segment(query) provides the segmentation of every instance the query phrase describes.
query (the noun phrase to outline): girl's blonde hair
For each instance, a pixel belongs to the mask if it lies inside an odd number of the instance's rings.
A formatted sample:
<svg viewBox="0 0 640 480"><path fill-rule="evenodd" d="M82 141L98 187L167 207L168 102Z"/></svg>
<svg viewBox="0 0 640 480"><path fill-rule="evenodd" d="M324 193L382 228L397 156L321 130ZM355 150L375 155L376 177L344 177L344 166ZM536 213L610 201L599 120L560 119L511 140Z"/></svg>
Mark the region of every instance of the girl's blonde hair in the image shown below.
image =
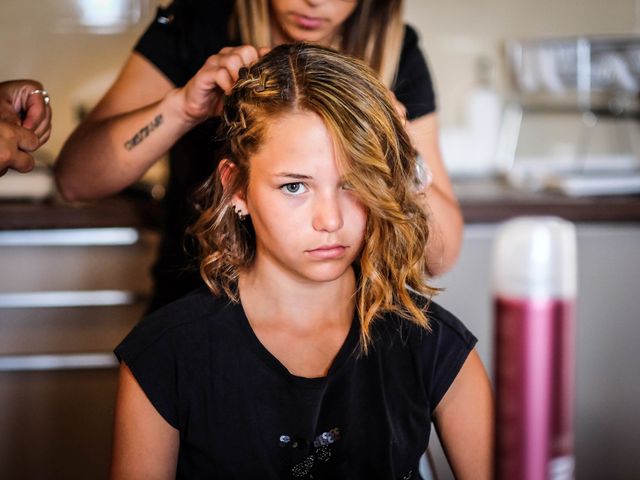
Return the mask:
<svg viewBox="0 0 640 480"><path fill-rule="evenodd" d="M320 46L298 43L277 47L250 68L243 68L224 108L221 132L224 143L223 156L227 161L204 186L200 218L190 231L199 243L201 255L200 274L214 295L225 293L233 300L238 301L237 282L240 271L251 267L256 253L256 241L250 218L240 220L233 210L232 199L236 193L245 194L248 185L251 157L259 151L271 121L279 116L302 111L315 113L323 120L336 146L340 173L367 211L365 241L356 265L357 275L356 305L361 327L361 344L366 352L371 339L371 323L385 312L391 312L427 328L429 323L421 308L435 291L426 284L428 273L424 254L429 232L427 216L420 204L422 200L416 190L416 155L387 89L364 62ZM221 176L226 176L226 187L222 185Z"/></svg>
<svg viewBox="0 0 640 480"><path fill-rule="evenodd" d="M391 87L396 76L404 33L403 17L403 0L350 0L358 3L354 12L345 22L342 27L340 46L340 51L363 60L375 71L386 86ZM231 19L230 30L244 44L249 44L258 47L272 46L269 0L236 0L234 14Z"/></svg>

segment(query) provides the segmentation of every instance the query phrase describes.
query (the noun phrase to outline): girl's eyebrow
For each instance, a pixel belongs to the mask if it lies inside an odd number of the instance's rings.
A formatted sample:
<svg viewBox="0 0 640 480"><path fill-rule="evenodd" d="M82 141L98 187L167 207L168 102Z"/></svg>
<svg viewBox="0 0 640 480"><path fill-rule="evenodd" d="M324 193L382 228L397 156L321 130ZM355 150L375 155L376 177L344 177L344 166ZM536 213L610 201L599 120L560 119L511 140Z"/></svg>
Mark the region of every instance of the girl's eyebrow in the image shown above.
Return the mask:
<svg viewBox="0 0 640 480"><path fill-rule="evenodd" d="M300 174L298 173L284 172L280 172L275 175L275 176L280 177L284 177L296 179L305 180L312 179L313 177L309 175Z"/></svg>

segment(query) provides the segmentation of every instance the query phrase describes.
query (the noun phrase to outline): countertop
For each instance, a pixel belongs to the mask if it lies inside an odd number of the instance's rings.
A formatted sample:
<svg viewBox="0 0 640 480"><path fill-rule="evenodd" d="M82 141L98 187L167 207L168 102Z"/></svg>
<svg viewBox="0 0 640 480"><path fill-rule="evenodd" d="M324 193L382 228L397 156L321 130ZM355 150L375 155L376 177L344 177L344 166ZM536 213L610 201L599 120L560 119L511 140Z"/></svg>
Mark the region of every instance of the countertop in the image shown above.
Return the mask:
<svg viewBox="0 0 640 480"><path fill-rule="evenodd" d="M56 200L41 202L18 201L12 202L0 201L0 230L62 229L89 228L129 227L141 229L157 229L161 225L162 217L162 211L161 204L154 200L137 196L122 195L93 202L80 202L71 204Z"/></svg>
<svg viewBox="0 0 640 480"><path fill-rule="evenodd" d="M499 222L516 216L531 215L555 215L577 223L606 222L640 222L640 195L584 197L568 197L558 193L542 192L532 192L514 188L496 179L454 180L454 189L461 206L466 223L490 223Z"/></svg>
<svg viewBox="0 0 640 480"><path fill-rule="evenodd" d="M485 179L481 180L460 180L454 182L454 188L459 199L466 223L496 223L516 216L527 215L556 215L577 223L602 222L612 223L627 222L640 222L640 195L630 196L592 197L572 198L550 193L535 193L514 189L496 180ZM6 201L0 202L0 230L19 230L36 229L126 227L157 229L161 226L162 210L159 202L136 195L121 195L96 202L70 204L54 200L44 202Z"/></svg>

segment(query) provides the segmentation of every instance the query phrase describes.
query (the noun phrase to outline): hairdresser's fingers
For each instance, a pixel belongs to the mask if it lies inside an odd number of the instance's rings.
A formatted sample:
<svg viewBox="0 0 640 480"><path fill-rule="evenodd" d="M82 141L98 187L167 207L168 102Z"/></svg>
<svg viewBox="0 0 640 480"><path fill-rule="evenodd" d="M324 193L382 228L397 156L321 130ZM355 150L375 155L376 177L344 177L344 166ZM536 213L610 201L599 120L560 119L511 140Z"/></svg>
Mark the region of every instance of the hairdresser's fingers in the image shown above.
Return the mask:
<svg viewBox="0 0 640 480"><path fill-rule="evenodd" d="M243 45L245 46L231 47L226 47L221 50L220 53L222 56L231 55L239 55L242 59L243 65L247 66L251 64L257 60L260 56L258 50L254 47L250 45Z"/></svg>
<svg viewBox="0 0 640 480"><path fill-rule="evenodd" d="M271 51L273 49L270 47L261 47L258 49L258 53L260 58L262 57Z"/></svg>
<svg viewBox="0 0 640 480"><path fill-rule="evenodd" d="M219 89L220 89L226 94L230 93L237 79L237 70L234 71L233 69L223 67L218 69L216 73L216 83Z"/></svg>
<svg viewBox="0 0 640 480"><path fill-rule="evenodd" d="M52 109L50 104L47 105L45 118L41 125L39 125L35 132L38 137L39 137L41 146L49 140L52 128Z"/></svg>
<svg viewBox="0 0 640 480"><path fill-rule="evenodd" d="M39 148L40 144L39 138L31 131L21 127L16 127L15 130L17 142L17 146L21 151L28 152L32 152Z"/></svg>
<svg viewBox="0 0 640 480"><path fill-rule="evenodd" d="M14 153L14 154L11 166L9 167L21 173L26 173L34 169L35 164L35 160L31 154L23 151L18 151Z"/></svg>
<svg viewBox="0 0 640 480"><path fill-rule="evenodd" d="M40 141L40 145L44 144L47 140L51 131L51 126L52 110L50 105L46 105L41 115L36 118L32 117L32 122L26 122L30 118L27 116L22 126L33 131Z"/></svg>
<svg viewBox="0 0 640 480"><path fill-rule="evenodd" d="M24 120L21 122L23 127L33 131L39 136L47 127L47 115L50 110L48 103L48 96L46 97L42 94L34 94L28 93L25 98L22 99L22 109L25 113ZM40 126L40 132L37 131Z"/></svg>
<svg viewBox="0 0 640 480"><path fill-rule="evenodd" d="M260 53L254 46L243 46L241 47L227 47L222 49L215 62L216 65L223 66L229 71L234 83L238 80L241 69L250 65L259 59ZM224 88L225 94L229 94L231 90Z"/></svg>
<svg viewBox="0 0 640 480"><path fill-rule="evenodd" d="M49 127L43 132L41 136L39 136L40 143L40 147L41 146L46 143L49 139L51 134L51 125L49 125Z"/></svg>
<svg viewBox="0 0 640 480"><path fill-rule="evenodd" d="M258 58L258 51L253 46L243 46L241 47L225 47L218 54L208 57L204 64L196 74L182 89L184 98L183 109L185 115L197 122L204 121L208 116L219 115L222 109L223 94L230 93L242 67L251 63Z"/></svg>
<svg viewBox="0 0 640 480"><path fill-rule="evenodd" d="M182 110L186 116L196 122L201 122L210 116L214 105L222 101L224 93L224 89L230 82L228 72L209 59L202 68L189 81L181 90L183 99Z"/></svg>
<svg viewBox="0 0 640 480"><path fill-rule="evenodd" d="M39 145L39 141L35 134L27 129L4 122L0 122L0 170L4 170L7 168L12 168L21 172L26 172L31 170L34 164L33 157L28 153L37 149Z"/></svg>
<svg viewBox="0 0 640 480"><path fill-rule="evenodd" d="M21 125L21 121L18 114L10 103L2 101L0 101L0 122L3 122L14 125L19 126Z"/></svg>
<svg viewBox="0 0 640 480"><path fill-rule="evenodd" d="M394 107L404 126L406 127L407 123L407 110L405 106L398 100L393 91L389 90L389 93Z"/></svg>
<svg viewBox="0 0 640 480"><path fill-rule="evenodd" d="M20 126L4 122L0 122L0 141L2 141L2 145L5 152L18 149L30 152L35 151L39 146L39 139L33 132Z"/></svg>
<svg viewBox="0 0 640 480"><path fill-rule="evenodd" d="M237 71L243 66L243 62L240 56L236 54L219 54L209 57L197 75L201 77L204 83L208 82L207 89L215 88L218 81L219 71L224 69L230 71L230 72L235 70L237 76Z"/></svg>
<svg viewBox="0 0 640 480"><path fill-rule="evenodd" d="M221 61L220 66L224 68L228 72L234 83L239 78L239 72L242 67L246 65L242 56L237 53L230 53L222 58Z"/></svg>

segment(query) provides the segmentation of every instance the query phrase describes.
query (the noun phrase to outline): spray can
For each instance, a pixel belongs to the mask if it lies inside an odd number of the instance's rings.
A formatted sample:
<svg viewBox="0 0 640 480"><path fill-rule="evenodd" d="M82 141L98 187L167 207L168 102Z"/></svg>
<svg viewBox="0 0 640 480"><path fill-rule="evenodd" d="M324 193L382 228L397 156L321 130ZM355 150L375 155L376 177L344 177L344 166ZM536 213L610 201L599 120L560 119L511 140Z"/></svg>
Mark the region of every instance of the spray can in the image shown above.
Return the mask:
<svg viewBox="0 0 640 480"><path fill-rule="evenodd" d="M575 322L574 316L576 291L576 243L575 228L571 223L555 217L521 217L507 222L500 227L494 246L492 271L493 275L495 329L496 437L496 480L570 480L574 478L574 437L573 433Z"/></svg>

